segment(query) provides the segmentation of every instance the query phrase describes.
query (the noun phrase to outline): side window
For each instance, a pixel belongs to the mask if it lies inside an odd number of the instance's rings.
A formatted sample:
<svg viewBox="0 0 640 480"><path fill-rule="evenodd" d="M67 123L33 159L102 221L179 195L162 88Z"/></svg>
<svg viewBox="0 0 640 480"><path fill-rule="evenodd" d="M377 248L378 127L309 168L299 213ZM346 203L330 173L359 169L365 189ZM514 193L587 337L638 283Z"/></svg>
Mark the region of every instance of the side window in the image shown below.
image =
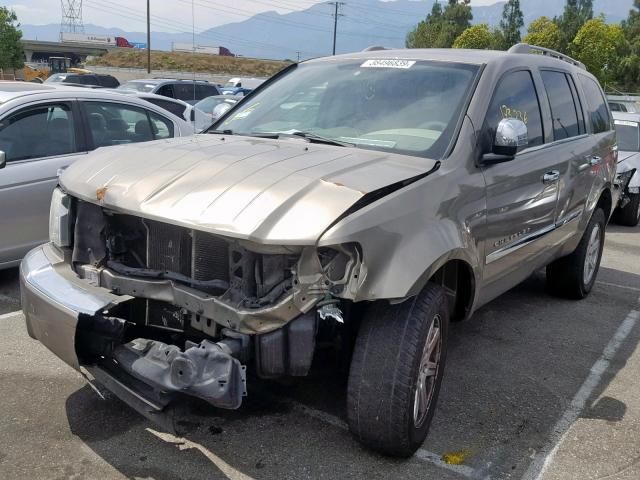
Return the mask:
<svg viewBox="0 0 640 480"><path fill-rule="evenodd" d="M8 116L0 121L0 150L5 152L7 162L36 158L68 154L77 152L75 129L72 112L69 104L51 104L32 107Z"/></svg>
<svg viewBox="0 0 640 480"><path fill-rule="evenodd" d="M585 94L590 123L594 134L604 132L612 129L611 119L607 105L601 90L597 83L592 79L583 75L579 75L579 80L583 88Z"/></svg>
<svg viewBox="0 0 640 480"><path fill-rule="evenodd" d="M218 91L216 87L211 85L201 84L196 84L196 100L200 100L210 96L217 95Z"/></svg>
<svg viewBox="0 0 640 480"><path fill-rule="evenodd" d="M581 133L578 122L578 113L568 79L565 73L554 71L548 71L542 70L541 74L549 102L552 118L554 140L559 140L577 136Z"/></svg>
<svg viewBox="0 0 640 480"><path fill-rule="evenodd" d="M485 126L491 134L491 141L493 141L496 129L500 121L505 118L515 118L521 120L527 125L528 133L528 147L544 144L544 140L539 101L530 71L523 70L506 74L497 85L485 121Z"/></svg>
<svg viewBox="0 0 640 480"><path fill-rule="evenodd" d="M147 116L146 110L129 105L110 102L97 102L85 101L84 105L88 117L89 129L94 148L117 145L149 141L154 139L152 127Z"/></svg>
<svg viewBox="0 0 640 480"><path fill-rule="evenodd" d="M182 119L185 111L185 106L179 103L171 101L167 101L161 100L155 98L145 99L155 105L166 110Z"/></svg>
<svg viewBox="0 0 640 480"><path fill-rule="evenodd" d="M175 84L174 87L175 94L175 98L185 101L194 99L194 91L195 85L190 82L182 82L184 83Z"/></svg>
<svg viewBox="0 0 640 480"><path fill-rule="evenodd" d="M173 88L171 84L167 84L162 86L158 89L156 93L159 95L165 96L171 98L175 98Z"/></svg>
<svg viewBox="0 0 640 480"><path fill-rule="evenodd" d="M151 121L152 131L155 139L159 139L172 138L174 135L174 127L173 122L151 111L148 111L149 117Z"/></svg>
<svg viewBox="0 0 640 480"><path fill-rule="evenodd" d="M108 88L116 88L120 85L116 78L113 77L109 75L97 75L96 78L99 85Z"/></svg>

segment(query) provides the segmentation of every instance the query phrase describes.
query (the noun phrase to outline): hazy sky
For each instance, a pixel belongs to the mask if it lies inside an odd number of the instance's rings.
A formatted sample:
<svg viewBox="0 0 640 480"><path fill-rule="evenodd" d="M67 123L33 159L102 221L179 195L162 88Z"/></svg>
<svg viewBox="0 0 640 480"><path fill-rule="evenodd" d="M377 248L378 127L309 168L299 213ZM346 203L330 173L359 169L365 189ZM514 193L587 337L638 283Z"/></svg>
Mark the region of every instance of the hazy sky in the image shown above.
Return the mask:
<svg viewBox="0 0 640 480"><path fill-rule="evenodd" d="M282 14L297 10L303 10L316 3L326 3L326 0L194 0L195 8L195 22L196 32L225 23L241 21L256 13L275 10ZM83 0L83 23L90 23L106 27L119 27L128 31L146 31L145 20L146 0ZM152 30L157 31L174 32L191 30L192 20L191 0L151 0L152 20ZM59 23L61 18L60 0L0 0L0 5L15 9L21 23L28 24L40 24ZM472 0L472 5L484 5L496 3L498 0ZM327 14L331 7L327 5Z"/></svg>

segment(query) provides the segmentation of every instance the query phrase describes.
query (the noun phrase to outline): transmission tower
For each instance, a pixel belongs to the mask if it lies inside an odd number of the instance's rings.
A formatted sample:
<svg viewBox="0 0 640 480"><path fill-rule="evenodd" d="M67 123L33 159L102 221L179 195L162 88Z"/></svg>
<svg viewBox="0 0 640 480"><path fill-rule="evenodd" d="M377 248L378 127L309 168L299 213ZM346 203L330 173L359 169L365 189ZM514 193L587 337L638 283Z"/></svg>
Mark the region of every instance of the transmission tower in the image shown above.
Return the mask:
<svg viewBox="0 0 640 480"><path fill-rule="evenodd" d="M62 15L60 33L84 33L84 28L82 18L82 0L61 0L61 5Z"/></svg>

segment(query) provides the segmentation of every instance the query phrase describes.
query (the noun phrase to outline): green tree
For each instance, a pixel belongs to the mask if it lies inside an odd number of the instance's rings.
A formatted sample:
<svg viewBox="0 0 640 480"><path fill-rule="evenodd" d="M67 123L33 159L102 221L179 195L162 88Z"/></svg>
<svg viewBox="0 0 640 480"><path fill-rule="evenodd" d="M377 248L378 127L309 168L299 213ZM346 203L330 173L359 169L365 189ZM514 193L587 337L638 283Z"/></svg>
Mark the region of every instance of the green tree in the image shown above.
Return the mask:
<svg viewBox="0 0 640 480"><path fill-rule="evenodd" d="M409 48L448 48L452 46L456 38L467 28L471 25L472 15L470 0L449 0L443 11L438 1L434 4L431 12L424 21L420 22L413 31L408 33L405 44Z"/></svg>
<svg viewBox="0 0 640 480"><path fill-rule="evenodd" d="M456 39L453 44L453 48L478 49L493 49L500 48L503 40L501 35L495 31L491 31L488 24L483 23L471 26L462 32Z"/></svg>
<svg viewBox="0 0 640 480"><path fill-rule="evenodd" d="M14 11L10 10L6 7L0 7L0 68L5 69L13 69L22 68L24 64L24 54L21 42L22 33L18 28L17 17Z"/></svg>
<svg viewBox="0 0 640 480"><path fill-rule="evenodd" d="M543 16L530 23L527 33L523 39L523 41L529 44L556 50L560 50L562 41L561 37L561 33L557 23L545 16Z"/></svg>
<svg viewBox="0 0 640 480"><path fill-rule="evenodd" d="M407 35L405 43L407 48L426 48L435 47L442 29L443 23L443 15L442 8L439 2L437 0L432 7L431 13L427 15L426 19L418 24L414 30L409 32Z"/></svg>
<svg viewBox="0 0 640 480"><path fill-rule="evenodd" d="M582 26L589 20L593 19L593 0L566 0L566 2L563 14L555 19L561 33L561 44L560 49L565 52L569 45L575 37Z"/></svg>
<svg viewBox="0 0 640 480"><path fill-rule="evenodd" d="M575 58L583 62L589 71L597 77L603 86L616 80L619 75L620 62L628 53L628 46L621 26L616 24L607 24L603 16L586 21L577 33L574 39L569 45L569 53Z"/></svg>
<svg viewBox="0 0 640 480"><path fill-rule="evenodd" d="M508 0L504 6L500 23L500 28L503 38L503 46L506 50L521 40L521 35L520 31L524 25L523 13L520 7L520 0Z"/></svg>
<svg viewBox="0 0 640 480"><path fill-rule="evenodd" d="M634 0L633 8L630 10L628 18L622 22L622 27L624 34L629 46L629 54L622 59L619 66L616 82L619 88L626 90L637 90L640 86L640 0Z"/></svg>

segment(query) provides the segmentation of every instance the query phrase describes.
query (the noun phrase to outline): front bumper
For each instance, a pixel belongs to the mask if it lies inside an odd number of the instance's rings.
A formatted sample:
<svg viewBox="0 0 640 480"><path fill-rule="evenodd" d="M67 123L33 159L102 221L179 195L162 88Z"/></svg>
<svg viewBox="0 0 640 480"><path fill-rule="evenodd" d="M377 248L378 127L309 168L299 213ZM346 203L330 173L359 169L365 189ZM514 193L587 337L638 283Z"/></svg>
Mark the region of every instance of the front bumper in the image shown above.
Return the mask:
<svg viewBox="0 0 640 480"><path fill-rule="evenodd" d="M49 243L34 249L27 254L20 265L21 302L29 335L38 340L66 363L79 371L80 366L75 345L78 322L81 315L94 315L117 304L132 299L127 295L115 295L103 288L91 286L85 281L78 278L69 263L65 262L64 255Z"/></svg>

